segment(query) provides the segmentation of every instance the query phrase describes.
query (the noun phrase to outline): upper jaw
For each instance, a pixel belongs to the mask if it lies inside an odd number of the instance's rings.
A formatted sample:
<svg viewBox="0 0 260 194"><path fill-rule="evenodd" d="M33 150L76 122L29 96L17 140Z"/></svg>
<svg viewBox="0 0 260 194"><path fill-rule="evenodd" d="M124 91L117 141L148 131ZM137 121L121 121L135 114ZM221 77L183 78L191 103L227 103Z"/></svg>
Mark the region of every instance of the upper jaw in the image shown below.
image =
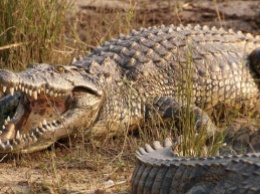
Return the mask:
<svg viewBox="0 0 260 194"><path fill-rule="evenodd" d="M101 96L103 93L102 89L96 84L96 78L86 73L83 68L78 67L74 66L63 66L43 64L33 66L27 70L19 73L14 73L10 71L6 70L0 69L0 88L4 93L8 92L12 95L16 92L23 92L37 100L38 95L42 93L47 94L45 95L56 97L65 96L71 93L74 89L78 87L85 88L90 92L96 95Z"/></svg>
<svg viewBox="0 0 260 194"><path fill-rule="evenodd" d="M12 96L16 92L22 92L36 99L37 99L39 94L43 93L49 96L54 96L54 97L67 95L74 88L73 84L67 81L62 79L59 75L55 75L55 72L52 72L51 67L45 68L41 71L36 69L29 69L26 71L19 73L14 73L10 71L1 69L0 72L0 88L3 93L10 93ZM39 66L43 66L43 64Z"/></svg>

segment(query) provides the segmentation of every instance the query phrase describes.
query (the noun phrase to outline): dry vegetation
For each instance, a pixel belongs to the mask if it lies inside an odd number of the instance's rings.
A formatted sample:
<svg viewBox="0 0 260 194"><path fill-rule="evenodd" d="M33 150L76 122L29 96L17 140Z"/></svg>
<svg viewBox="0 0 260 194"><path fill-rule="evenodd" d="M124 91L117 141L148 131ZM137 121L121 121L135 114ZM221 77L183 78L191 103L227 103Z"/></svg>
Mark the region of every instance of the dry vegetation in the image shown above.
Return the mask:
<svg viewBox="0 0 260 194"><path fill-rule="evenodd" d="M127 33L134 28L163 24L179 24L196 23L230 27L244 31L259 34L259 22L250 11L249 17L238 12L237 16L228 13L234 6L233 1L218 2L214 1L202 1L201 5L192 2L178 1L144 1L124 0L120 1L112 0L108 6L102 0L92 1L85 1L84 6L79 7L83 1L75 1L75 5L71 5L68 0L23 0L19 1L1 0L0 5L0 62L1 68L10 68L16 70L22 69L32 62L40 62L66 64L74 57L87 53L97 45L101 44L105 41L117 36L121 33ZM130 176L134 166L134 153L137 147L145 142L150 142L154 139L162 139L166 136L174 134L171 130L166 131L167 125L158 126L155 122L153 126L140 130L139 135L131 135L111 140L102 147L98 147L90 143L78 134L54 145L50 149L27 155L4 155L1 160L0 167L0 193L128 193ZM256 115L244 118L242 124L245 129L241 137L254 133L255 128L259 128L259 120L253 120ZM202 139L198 138L194 141L190 141L189 146L194 148L194 145L203 144ZM248 1L240 5L246 13ZM192 128L193 122L183 122L184 126L189 124L188 128ZM194 133L188 133L185 139L189 140ZM257 0L251 4L257 9ZM253 127L247 127L248 122L253 123ZM186 115L189 121L192 121L191 115ZM222 4L226 2L230 3L229 7ZM215 115L214 119L218 120L219 115ZM260 144L255 140L257 145Z"/></svg>

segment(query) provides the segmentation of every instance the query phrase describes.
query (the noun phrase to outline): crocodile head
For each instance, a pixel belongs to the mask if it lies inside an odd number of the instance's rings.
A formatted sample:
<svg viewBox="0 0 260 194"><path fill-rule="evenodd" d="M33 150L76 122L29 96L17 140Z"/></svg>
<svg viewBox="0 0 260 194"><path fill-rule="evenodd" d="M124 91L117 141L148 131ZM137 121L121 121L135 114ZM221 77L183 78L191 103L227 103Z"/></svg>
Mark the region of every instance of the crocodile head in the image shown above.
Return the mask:
<svg viewBox="0 0 260 194"><path fill-rule="evenodd" d="M103 94L101 89L95 83L96 79L86 72L83 68L75 66L59 66L43 64L33 65L25 71L19 73L15 73L5 70L0 70L0 87L2 91L11 95L20 93L19 102L13 116L8 118L3 121L3 126L0 132L0 153L7 153L12 152L27 153L46 148L57 140L70 134L77 130L88 127L94 122L98 113L103 100Z"/></svg>

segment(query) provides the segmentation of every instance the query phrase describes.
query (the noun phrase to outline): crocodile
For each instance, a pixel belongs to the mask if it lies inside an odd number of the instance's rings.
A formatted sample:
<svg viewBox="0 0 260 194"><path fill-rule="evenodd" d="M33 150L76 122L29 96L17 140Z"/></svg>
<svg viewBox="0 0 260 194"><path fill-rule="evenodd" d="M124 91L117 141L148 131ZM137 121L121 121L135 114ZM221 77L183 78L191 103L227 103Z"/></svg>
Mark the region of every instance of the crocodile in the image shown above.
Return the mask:
<svg viewBox="0 0 260 194"><path fill-rule="evenodd" d="M196 122L195 130L205 130L210 138L219 130L206 112L221 104L229 106L243 106L254 107L260 97L259 86L260 69L259 56L260 37L215 27L201 26L176 26L172 25L145 28L133 30L127 35L120 35L118 39L114 39L93 50L90 54L67 65L49 64L42 63L29 65L28 69L17 73L4 69L0 69L0 88L8 95L19 93L20 99L13 116L3 122L3 127L0 132L0 153L28 153L46 148L57 140L75 133L83 133L91 140L103 141L116 135L123 135L149 122L157 115L163 119L172 119L178 123L182 118L179 114L188 109L193 114Z"/></svg>
<svg viewBox="0 0 260 194"><path fill-rule="evenodd" d="M207 157L180 157L173 150L173 146L172 142L169 138L165 140L162 146L159 141L155 141L152 146L146 143L145 148L139 148L136 154L138 161L132 176L131 183L131 190L133 194L137 193L140 194L144 193L149 194L163 193L164 194L175 194L180 193L193 194L197 193L202 194L240 194L245 193L256 194L260 193L260 153L248 153L244 154Z"/></svg>

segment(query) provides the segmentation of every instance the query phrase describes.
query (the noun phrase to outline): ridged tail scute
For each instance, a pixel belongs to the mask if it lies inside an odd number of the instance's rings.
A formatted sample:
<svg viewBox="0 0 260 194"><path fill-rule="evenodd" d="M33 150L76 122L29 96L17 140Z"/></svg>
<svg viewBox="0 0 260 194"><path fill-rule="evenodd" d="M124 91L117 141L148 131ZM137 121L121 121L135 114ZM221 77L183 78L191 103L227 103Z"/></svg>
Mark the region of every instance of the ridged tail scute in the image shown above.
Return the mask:
<svg viewBox="0 0 260 194"><path fill-rule="evenodd" d="M141 194L170 193L174 194L183 193L202 193L206 194L211 193L252 193L256 194L260 193L260 153L252 153L237 155L218 156L208 157L179 157L174 154L172 150L173 145L170 139L165 139L163 147L158 141L154 142L152 146L146 144L145 147L138 150L136 155L138 159L137 164L132 176L131 184L132 194Z"/></svg>
<svg viewBox="0 0 260 194"><path fill-rule="evenodd" d="M156 167L161 158L158 154L162 152L169 156L169 160L174 155L171 151L172 143L171 139L167 138L164 142L163 146L159 141L155 141L154 140L153 145L145 144L145 148L140 148L136 152L136 156L138 159L137 165L133 173L131 182L133 183L131 185L132 193L144 193L144 191L150 188L155 184L154 189L155 192L156 188L160 188L160 185L156 185L157 181L154 181L155 178L160 179L166 172L167 168L163 168L164 164L161 168ZM168 162L166 157L165 159L164 162ZM153 165L155 164L156 166Z"/></svg>

